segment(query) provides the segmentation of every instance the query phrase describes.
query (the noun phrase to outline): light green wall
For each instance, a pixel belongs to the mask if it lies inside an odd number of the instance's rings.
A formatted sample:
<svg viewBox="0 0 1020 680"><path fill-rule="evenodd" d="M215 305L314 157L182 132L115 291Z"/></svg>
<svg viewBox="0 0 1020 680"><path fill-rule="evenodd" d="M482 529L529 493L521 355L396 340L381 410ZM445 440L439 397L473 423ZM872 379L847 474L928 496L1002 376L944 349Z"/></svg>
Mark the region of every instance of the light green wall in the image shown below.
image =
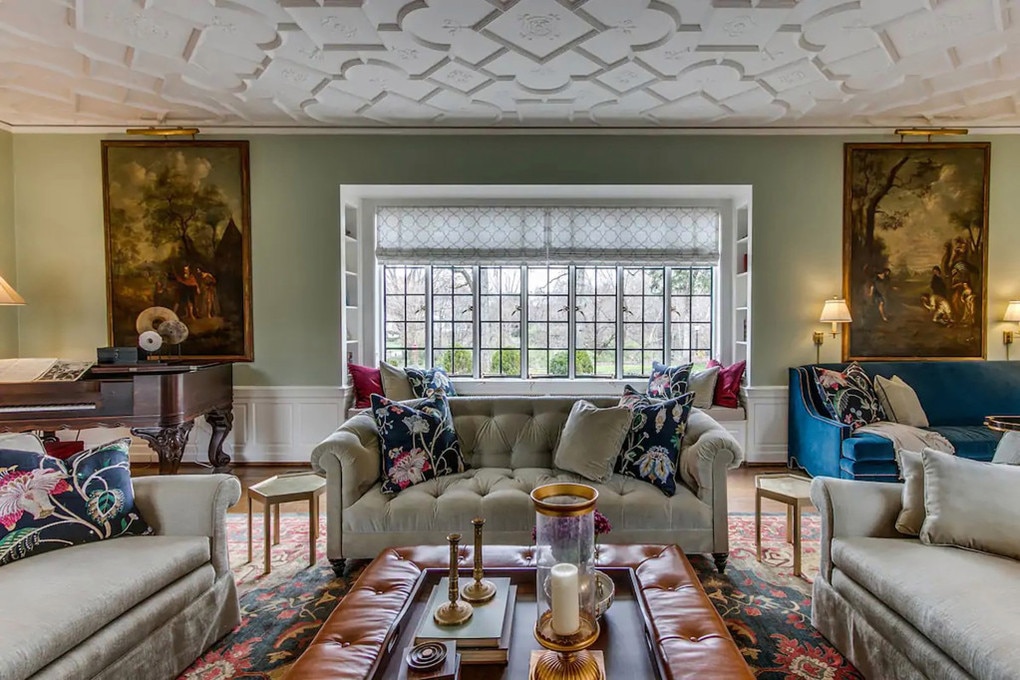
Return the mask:
<svg viewBox="0 0 1020 680"><path fill-rule="evenodd" d="M814 360L810 336L823 299L841 289L842 144L847 139L830 136L772 136L484 135L262 136L251 137L255 364L236 367L239 385L331 385L339 383L338 192L339 184L747 184L753 186L752 384L786 384L786 367ZM99 136L23 134L14 136L19 289L33 303L22 311L20 335L21 355L93 355L95 347L106 343L106 311ZM1020 292L1014 264L1020 251L1020 203L1013 198L1011 175L1020 168L1020 137L998 136L992 139L989 318L1000 318L1006 300ZM989 358L1002 358L1001 322L990 322ZM838 360L838 342L828 338L822 359Z"/></svg>
<svg viewBox="0 0 1020 680"><path fill-rule="evenodd" d="M15 246L14 211L13 146L13 137L11 133L0 129L0 275L17 289ZM18 357L18 321L19 307L0 307L0 358Z"/></svg>

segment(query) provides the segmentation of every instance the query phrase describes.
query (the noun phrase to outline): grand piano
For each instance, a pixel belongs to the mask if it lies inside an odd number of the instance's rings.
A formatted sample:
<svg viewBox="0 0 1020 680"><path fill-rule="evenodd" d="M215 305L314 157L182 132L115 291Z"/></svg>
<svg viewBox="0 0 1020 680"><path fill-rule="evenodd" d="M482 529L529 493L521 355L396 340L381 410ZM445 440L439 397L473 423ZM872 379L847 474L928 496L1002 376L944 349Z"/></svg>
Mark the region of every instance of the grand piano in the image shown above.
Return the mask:
<svg viewBox="0 0 1020 680"><path fill-rule="evenodd" d="M223 469L231 462L221 446L232 427L232 364L210 362L201 364L152 364L95 366L78 381L66 382L0 383L0 431L53 431L61 429L84 429L98 427L128 427L132 434L145 440L158 456L160 474L176 474L195 419L202 415L213 429L208 451L209 462L214 468Z"/></svg>

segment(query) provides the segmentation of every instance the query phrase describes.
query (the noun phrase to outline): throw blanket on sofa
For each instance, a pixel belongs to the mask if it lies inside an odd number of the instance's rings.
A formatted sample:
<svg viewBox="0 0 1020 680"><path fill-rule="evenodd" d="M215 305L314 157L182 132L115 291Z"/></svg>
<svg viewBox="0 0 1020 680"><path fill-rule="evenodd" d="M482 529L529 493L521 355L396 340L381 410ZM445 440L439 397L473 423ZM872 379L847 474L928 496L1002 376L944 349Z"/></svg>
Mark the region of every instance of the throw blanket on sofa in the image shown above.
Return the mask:
<svg viewBox="0 0 1020 680"><path fill-rule="evenodd" d="M891 440L896 451L903 450L919 452L927 447L942 452L955 454L955 448L944 436L936 432L898 423L882 421L863 426L855 430L855 433L867 433Z"/></svg>

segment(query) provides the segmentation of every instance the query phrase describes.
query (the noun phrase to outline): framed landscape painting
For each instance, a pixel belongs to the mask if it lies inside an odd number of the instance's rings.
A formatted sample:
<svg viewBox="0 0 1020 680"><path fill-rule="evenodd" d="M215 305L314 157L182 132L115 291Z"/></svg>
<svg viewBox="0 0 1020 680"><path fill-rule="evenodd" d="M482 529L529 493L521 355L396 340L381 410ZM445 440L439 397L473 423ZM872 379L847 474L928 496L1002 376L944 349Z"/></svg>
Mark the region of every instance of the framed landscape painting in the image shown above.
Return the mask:
<svg viewBox="0 0 1020 680"><path fill-rule="evenodd" d="M989 162L989 143L931 143L846 144L844 187L844 290L853 318L843 337L843 359L976 359L985 357Z"/></svg>
<svg viewBox="0 0 1020 680"><path fill-rule="evenodd" d="M195 359L217 359L229 361L252 361L253 353L248 141L102 141L102 153L108 292L108 319L111 342L117 346L137 346L141 332L152 331L160 335L158 355Z"/></svg>

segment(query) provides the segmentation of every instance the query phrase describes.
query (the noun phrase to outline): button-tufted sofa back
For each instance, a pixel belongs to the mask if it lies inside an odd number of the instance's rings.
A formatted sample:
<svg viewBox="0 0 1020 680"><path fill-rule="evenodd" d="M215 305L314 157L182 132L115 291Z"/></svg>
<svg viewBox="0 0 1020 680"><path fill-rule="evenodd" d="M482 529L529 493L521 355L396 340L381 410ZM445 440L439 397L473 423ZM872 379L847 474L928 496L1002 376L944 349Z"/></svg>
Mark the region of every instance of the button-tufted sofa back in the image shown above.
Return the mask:
<svg viewBox="0 0 1020 680"><path fill-rule="evenodd" d="M562 430L571 409L578 399L585 398L600 407L616 406L620 399L613 397L506 397L464 396L450 398L451 413L464 456L472 467L525 468L534 467L551 468L553 456Z"/></svg>

